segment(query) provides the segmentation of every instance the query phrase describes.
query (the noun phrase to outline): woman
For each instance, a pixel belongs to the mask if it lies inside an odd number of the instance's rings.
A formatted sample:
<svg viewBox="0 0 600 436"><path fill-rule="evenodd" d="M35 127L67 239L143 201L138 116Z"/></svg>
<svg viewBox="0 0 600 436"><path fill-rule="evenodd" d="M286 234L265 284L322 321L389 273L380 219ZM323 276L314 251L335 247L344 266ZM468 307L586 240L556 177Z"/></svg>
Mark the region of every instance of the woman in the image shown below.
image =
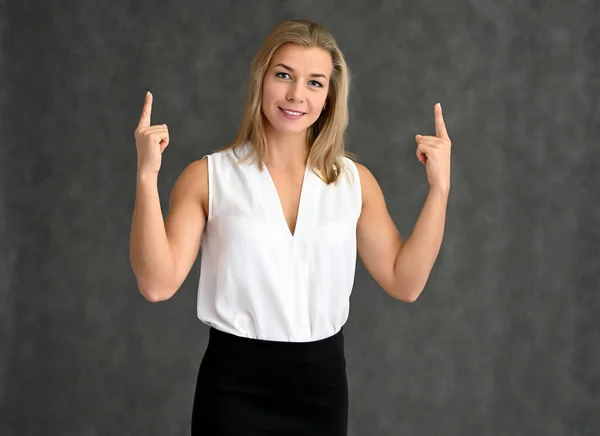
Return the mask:
<svg viewBox="0 0 600 436"><path fill-rule="evenodd" d="M152 95L148 93L135 135L138 157L136 200L131 235L131 261L141 293L150 301L168 300L180 287L194 263L202 240L202 253L197 312L200 320L210 326L209 342L199 370L192 419L192 434L221 435L347 435L348 393L342 328L347 319L357 251L370 274L393 298L412 303L424 287L441 245L450 180L450 144L439 105L435 106L436 136L416 136L418 160L424 164L431 189L411 236L404 242L387 211L381 188L367 168L351 159L344 149L343 135L347 125L349 77L345 60L331 34L321 26L306 20L285 20L272 30L252 63L248 100L240 130L233 144L190 164L177 179L172 193L168 218L163 222L156 182L163 152L169 143L167 125L150 126Z"/></svg>

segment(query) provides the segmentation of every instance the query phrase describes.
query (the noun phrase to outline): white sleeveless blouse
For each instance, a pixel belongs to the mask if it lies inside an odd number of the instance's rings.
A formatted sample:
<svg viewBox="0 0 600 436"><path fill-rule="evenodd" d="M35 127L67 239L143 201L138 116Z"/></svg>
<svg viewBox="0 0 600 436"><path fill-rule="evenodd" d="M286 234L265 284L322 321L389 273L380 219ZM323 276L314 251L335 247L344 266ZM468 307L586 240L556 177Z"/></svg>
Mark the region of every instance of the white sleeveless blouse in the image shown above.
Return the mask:
<svg viewBox="0 0 600 436"><path fill-rule="evenodd" d="M356 265L356 227L362 205L359 175L355 163L344 157L341 177L337 184L327 185L306 166L295 230L293 236L286 222L277 191L267 168L259 170L252 157L243 163L237 162L252 150L249 144L238 148L208 155L209 213L202 239L201 266L197 304L197 316L203 323L228 333L247 338L289 342L307 342L327 338L338 332L347 321Z"/></svg>

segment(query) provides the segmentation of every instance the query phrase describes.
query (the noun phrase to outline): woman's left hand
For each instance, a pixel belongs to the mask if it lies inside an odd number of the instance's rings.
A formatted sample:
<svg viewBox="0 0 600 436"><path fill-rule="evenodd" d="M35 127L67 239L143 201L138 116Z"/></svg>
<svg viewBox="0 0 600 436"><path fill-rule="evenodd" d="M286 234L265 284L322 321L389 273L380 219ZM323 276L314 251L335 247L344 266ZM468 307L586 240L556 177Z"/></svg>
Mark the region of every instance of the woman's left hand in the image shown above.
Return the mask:
<svg viewBox="0 0 600 436"><path fill-rule="evenodd" d="M431 188L440 188L445 191L449 191L450 185L451 141L448 135L443 118L441 105L439 103L434 106L434 116L435 120L436 136L430 136L416 135L416 141L418 145L416 152L418 160L425 165L428 181Z"/></svg>

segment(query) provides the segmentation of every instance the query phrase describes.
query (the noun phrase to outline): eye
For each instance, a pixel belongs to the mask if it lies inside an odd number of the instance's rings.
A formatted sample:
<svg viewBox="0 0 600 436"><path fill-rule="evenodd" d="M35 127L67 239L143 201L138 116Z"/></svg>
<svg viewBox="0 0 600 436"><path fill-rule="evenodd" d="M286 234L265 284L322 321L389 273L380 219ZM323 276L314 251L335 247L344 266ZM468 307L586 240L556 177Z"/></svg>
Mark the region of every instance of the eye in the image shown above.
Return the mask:
<svg viewBox="0 0 600 436"><path fill-rule="evenodd" d="M275 73L276 77L283 79L289 79L290 77L288 73L284 72L277 72ZM319 83L321 82L314 80L309 81L309 83L315 87L323 87L322 83Z"/></svg>

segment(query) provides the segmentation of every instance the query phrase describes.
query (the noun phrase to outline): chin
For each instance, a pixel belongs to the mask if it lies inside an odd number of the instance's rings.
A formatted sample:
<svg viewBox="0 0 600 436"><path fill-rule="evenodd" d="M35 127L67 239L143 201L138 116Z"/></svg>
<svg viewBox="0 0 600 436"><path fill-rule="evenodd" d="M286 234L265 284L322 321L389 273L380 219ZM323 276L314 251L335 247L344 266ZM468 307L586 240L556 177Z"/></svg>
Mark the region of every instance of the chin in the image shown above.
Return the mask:
<svg viewBox="0 0 600 436"><path fill-rule="evenodd" d="M280 133L294 135L302 134L317 120L313 120L307 123L307 120L303 120L289 121L285 119L282 119L280 113L275 113L268 117L265 117L274 130ZM308 114L305 114L304 117L308 116Z"/></svg>
<svg viewBox="0 0 600 436"><path fill-rule="evenodd" d="M281 133L293 135L297 135L306 132L306 131L309 126L301 126L303 127L295 126L295 127L283 125L279 124L280 125L274 125L275 130Z"/></svg>

